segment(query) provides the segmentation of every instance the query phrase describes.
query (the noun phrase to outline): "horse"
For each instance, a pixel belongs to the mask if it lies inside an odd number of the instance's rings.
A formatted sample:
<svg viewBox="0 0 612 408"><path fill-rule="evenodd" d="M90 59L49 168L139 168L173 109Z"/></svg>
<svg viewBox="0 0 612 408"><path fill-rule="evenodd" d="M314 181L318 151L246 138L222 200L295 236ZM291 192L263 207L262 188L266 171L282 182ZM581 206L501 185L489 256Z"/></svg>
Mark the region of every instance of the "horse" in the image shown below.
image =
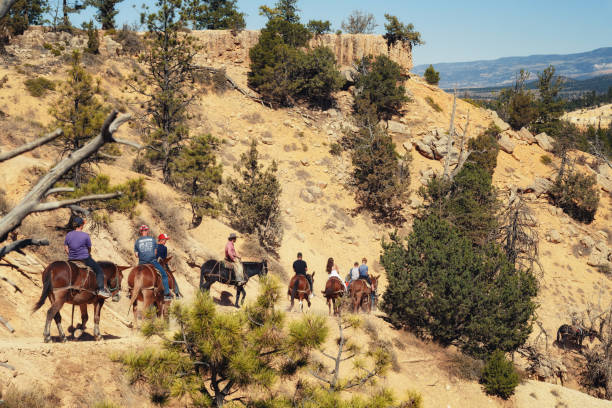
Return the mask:
<svg viewBox="0 0 612 408"><path fill-rule="evenodd" d="M136 324L139 318L142 318L141 310L137 306L139 301L143 303L143 311L154 305L156 308L156 313L158 317L167 315L167 308L165 308L166 303L164 300L164 290L162 280L158 270L152 264L141 264L132 268L128 276L128 283L130 299L130 307L133 308L134 322ZM170 291L173 291L175 279L168 265L173 256L170 256L160 261L160 265L166 270L168 277L168 284Z"/></svg>
<svg viewBox="0 0 612 408"><path fill-rule="evenodd" d="M214 260L208 260L201 266L200 285L200 290L205 291L209 291L211 287L216 281L227 285L236 287L236 296L235 307L239 308L244 302L246 295L244 287L246 283L239 285L235 278L235 273L233 268L227 268L223 265L224 261ZM248 282L249 278L257 275L258 277L266 276L268 272L267 260L264 259L260 262L242 262L244 273ZM242 300L239 304L239 302L242 293Z"/></svg>
<svg viewBox="0 0 612 408"><path fill-rule="evenodd" d="M574 344L576 348L581 349L583 341L585 337L589 337L589 341L592 342L598 335L597 331L590 329L585 329L578 326L564 324L559 327L557 334L557 343L562 345L562 349L566 349L566 343L569 339Z"/></svg>
<svg viewBox="0 0 612 408"><path fill-rule="evenodd" d="M371 312L372 306L372 294L377 292L377 283L379 276L372 275L370 278L371 282L371 289L368 285L366 280L361 278L355 281L351 282L349 292L352 299L353 307L353 313L357 313L360 307L364 311Z"/></svg>
<svg viewBox="0 0 612 408"><path fill-rule="evenodd" d="M51 320L55 319L61 342L65 342L66 338L61 325L61 316L60 311L65 303L80 306L82 320L79 329L84 331L88 319L87 304L94 304L94 337L97 341L101 339L99 327L100 313L105 300L97 295L97 286L95 272L85 268L80 267L72 261L55 261L46 267L42 274L42 280L43 286L41 295L33 308L33 313L41 308L48 297L52 304L47 313L45 326L43 334L45 342L51 342L50 330ZM122 271L129 268L129 266L118 266L111 262L97 262L103 270L105 283L110 286L111 294L115 297L120 293L123 276Z"/></svg>
<svg viewBox="0 0 612 408"><path fill-rule="evenodd" d="M345 287L343 283L338 278L334 276L327 280L324 292L322 291L323 295L327 300L329 311L329 315L333 314L332 313L332 304L333 306L334 315L339 315L339 309L336 304L336 299L345 295Z"/></svg>
<svg viewBox="0 0 612 408"><path fill-rule="evenodd" d="M304 275L299 275L295 274L292 278L289 284L288 291L288 295L290 298L291 303L287 311L291 311L293 307L295 298L299 299L300 311L303 311L303 300L306 300L310 309L311 303L309 298L311 293L310 285L307 279ZM314 286L314 279L315 271L310 276Z"/></svg>

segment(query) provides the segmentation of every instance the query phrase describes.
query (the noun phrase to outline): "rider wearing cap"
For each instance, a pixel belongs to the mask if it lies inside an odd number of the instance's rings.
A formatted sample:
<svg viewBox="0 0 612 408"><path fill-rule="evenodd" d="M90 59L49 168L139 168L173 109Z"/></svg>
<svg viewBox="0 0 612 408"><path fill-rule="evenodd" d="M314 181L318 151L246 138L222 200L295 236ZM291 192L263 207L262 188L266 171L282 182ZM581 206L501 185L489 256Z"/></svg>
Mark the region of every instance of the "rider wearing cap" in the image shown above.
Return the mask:
<svg viewBox="0 0 612 408"><path fill-rule="evenodd" d="M243 267L240 256L238 256L234 245L238 236L234 233L230 233L228 240L225 247L225 260L233 264L236 277L237 284L246 284L246 279L244 275Z"/></svg>
<svg viewBox="0 0 612 408"><path fill-rule="evenodd" d="M96 279L98 290L98 297L107 298L111 296L111 293L105 287L104 273L99 265L91 256L91 248L92 246L89 234L82 231L86 220L78 216L73 219L74 230L69 232L65 237L64 248L69 261L79 260L89 267L92 268L96 275Z"/></svg>
<svg viewBox="0 0 612 408"><path fill-rule="evenodd" d="M167 273L157 260L157 245L154 238L148 235L149 229L148 225L142 225L139 230L141 236L136 241L134 247L135 254L139 260L139 264L152 264L160 273L164 290L164 300L172 300L169 289Z"/></svg>
<svg viewBox="0 0 612 408"><path fill-rule="evenodd" d="M165 245L170 236L162 233L158 236L157 251L156 255L158 262L165 260L168 256L168 251ZM174 289L175 297L178 299L183 298L179 291L178 284L176 278L174 280Z"/></svg>

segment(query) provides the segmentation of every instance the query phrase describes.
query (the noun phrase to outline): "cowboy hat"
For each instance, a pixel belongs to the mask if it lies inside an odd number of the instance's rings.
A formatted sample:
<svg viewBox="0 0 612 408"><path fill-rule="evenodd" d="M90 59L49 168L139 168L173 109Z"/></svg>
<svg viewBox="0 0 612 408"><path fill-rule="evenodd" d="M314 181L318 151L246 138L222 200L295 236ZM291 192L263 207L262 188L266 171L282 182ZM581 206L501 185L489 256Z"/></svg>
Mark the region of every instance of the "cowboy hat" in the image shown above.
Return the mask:
<svg viewBox="0 0 612 408"><path fill-rule="evenodd" d="M232 232L232 234L231 232L228 238L228 240L235 239L237 238L237 235L236 234Z"/></svg>

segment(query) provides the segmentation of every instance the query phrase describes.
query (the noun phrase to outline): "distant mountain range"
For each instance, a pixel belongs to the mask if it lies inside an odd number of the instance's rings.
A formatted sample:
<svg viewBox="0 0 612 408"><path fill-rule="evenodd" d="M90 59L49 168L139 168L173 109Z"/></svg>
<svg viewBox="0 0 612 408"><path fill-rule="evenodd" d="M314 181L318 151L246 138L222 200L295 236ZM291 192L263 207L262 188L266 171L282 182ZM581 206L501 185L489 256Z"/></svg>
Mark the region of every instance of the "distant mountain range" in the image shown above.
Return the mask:
<svg viewBox="0 0 612 408"><path fill-rule="evenodd" d="M578 80L571 78L563 77L564 83L561 91L561 95L566 98L571 99L581 95L587 92L594 91L598 94L607 93L609 88L612 87L612 74L607 74L586 79ZM489 99L494 97L501 89L506 88L509 84L504 86L498 86L467 88L457 88L457 91L460 96L466 95L471 98L478 99ZM526 89L537 89L537 80L533 80L526 83Z"/></svg>
<svg viewBox="0 0 612 408"><path fill-rule="evenodd" d="M507 57L494 60L487 60L467 62L433 64L435 69L440 72L440 88L477 88L503 86L509 85L514 82L516 73L521 69L525 69L531 73L535 79L535 74L552 65L556 67L556 74L573 79L584 79L612 73L612 46L582 53L559 55L535 55L523 57ZM413 72L422 75L429 64L425 64L413 67Z"/></svg>

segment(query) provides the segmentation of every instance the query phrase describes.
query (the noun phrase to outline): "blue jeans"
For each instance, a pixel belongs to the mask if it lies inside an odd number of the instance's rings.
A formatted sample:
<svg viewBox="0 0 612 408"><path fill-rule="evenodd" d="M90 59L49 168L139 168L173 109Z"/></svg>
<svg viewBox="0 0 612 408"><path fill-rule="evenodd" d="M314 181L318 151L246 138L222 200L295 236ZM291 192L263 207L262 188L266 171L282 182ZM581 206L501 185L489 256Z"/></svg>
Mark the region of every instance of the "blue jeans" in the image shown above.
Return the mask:
<svg viewBox="0 0 612 408"><path fill-rule="evenodd" d="M154 261L148 262L152 265L160 272L162 279L162 283L164 287L164 294L165 296L169 296L170 294L167 274L165 270L159 263L157 260L152 260Z"/></svg>
<svg viewBox="0 0 612 408"><path fill-rule="evenodd" d="M82 260L81 261L94 270L96 277L97 287L98 285L98 290L103 290L105 286L105 281L104 274L101 268L97 262L90 256L89 257Z"/></svg>

